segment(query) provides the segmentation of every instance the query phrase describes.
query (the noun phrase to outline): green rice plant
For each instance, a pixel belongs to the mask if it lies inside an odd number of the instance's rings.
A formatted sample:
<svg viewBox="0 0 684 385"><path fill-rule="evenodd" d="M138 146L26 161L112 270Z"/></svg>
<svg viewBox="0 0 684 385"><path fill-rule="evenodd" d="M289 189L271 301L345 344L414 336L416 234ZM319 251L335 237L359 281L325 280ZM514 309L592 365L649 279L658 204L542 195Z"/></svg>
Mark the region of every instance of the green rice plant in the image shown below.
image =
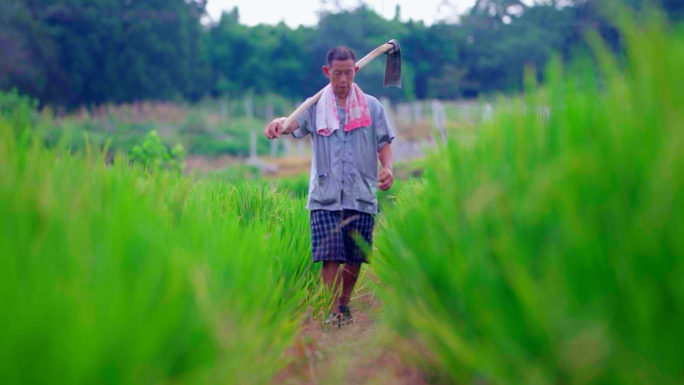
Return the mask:
<svg viewBox="0 0 684 385"><path fill-rule="evenodd" d="M507 384L680 384L684 382L684 157L684 33L673 30L652 11L643 22L624 12L618 18L626 55L618 60L594 33L588 33L596 67L577 66L566 75L558 58L549 65L547 87L537 90L532 70L528 75L525 95L517 100L499 101L494 118L481 124L475 137L463 141L458 132L426 164L423 182L398 197L399 204L387 212L386 225L380 230L375 268L381 278L386 320L402 335L416 342L416 353L443 382Z"/></svg>
<svg viewBox="0 0 684 385"><path fill-rule="evenodd" d="M38 105L38 100L32 98L28 96L20 95L16 89L13 89L9 92L4 92L0 91L0 116L11 122L12 126L18 134L33 126L36 114L35 110Z"/></svg>
<svg viewBox="0 0 684 385"><path fill-rule="evenodd" d="M185 150L181 144L176 144L170 149L163 145L161 139L156 130L152 130L146 135L144 141L139 145L134 146L130 153L131 161L143 165L148 171L167 170L181 173L185 168Z"/></svg>
<svg viewBox="0 0 684 385"><path fill-rule="evenodd" d="M307 291L315 282L309 258L308 220L302 202L264 187L235 186L213 181L197 181L167 172L149 174L142 166L130 166L126 158L119 155L109 167L96 147L86 146L86 153L71 153L67 138L48 150L36 135L31 143L17 140L6 120L0 119L0 334L0 377L4 384L59 383L79 384L94 383L269 383L274 373L288 363L282 352L291 345L310 296Z"/></svg>
<svg viewBox="0 0 684 385"><path fill-rule="evenodd" d="M274 180L274 185L278 188L289 193L293 197L306 199L308 197L309 189L309 180L310 178L309 173L304 173L294 176L279 178Z"/></svg>

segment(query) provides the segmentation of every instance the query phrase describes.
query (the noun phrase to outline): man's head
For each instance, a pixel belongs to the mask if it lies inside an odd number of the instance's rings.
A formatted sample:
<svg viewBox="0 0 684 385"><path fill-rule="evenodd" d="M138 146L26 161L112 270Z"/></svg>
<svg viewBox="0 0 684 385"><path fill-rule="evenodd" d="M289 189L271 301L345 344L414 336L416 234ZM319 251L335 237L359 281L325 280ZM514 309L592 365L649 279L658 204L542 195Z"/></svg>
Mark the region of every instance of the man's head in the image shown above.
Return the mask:
<svg viewBox="0 0 684 385"><path fill-rule="evenodd" d="M339 46L332 49L327 53L326 60L326 64L323 68L323 71L330 80L333 90L337 96L346 98L353 82L356 73L359 69L355 65L356 59L356 55L349 47Z"/></svg>

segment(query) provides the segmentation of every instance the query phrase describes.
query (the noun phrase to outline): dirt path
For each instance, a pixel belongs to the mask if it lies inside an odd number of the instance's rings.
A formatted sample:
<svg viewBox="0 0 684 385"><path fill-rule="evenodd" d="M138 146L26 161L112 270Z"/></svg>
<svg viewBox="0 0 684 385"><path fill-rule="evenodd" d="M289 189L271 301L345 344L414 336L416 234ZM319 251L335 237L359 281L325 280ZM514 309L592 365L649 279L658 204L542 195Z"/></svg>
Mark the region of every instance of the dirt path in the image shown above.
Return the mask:
<svg viewBox="0 0 684 385"><path fill-rule="evenodd" d="M290 353L294 357L293 363L276 376L275 383L280 385L309 384L382 384L416 385L427 384L419 370L404 363L396 348L396 337L378 320L380 303L371 291L356 295L350 306L355 320L353 324L345 325L340 328L322 325L321 321L309 317L304 323L301 334Z"/></svg>

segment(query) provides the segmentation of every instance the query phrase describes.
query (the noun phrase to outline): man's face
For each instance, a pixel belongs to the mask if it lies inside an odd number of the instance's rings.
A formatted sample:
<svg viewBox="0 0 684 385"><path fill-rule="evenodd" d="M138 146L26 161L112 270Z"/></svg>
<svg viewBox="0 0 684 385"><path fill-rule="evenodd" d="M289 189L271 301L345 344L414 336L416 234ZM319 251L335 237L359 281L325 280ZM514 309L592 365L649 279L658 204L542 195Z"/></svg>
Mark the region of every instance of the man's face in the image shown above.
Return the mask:
<svg viewBox="0 0 684 385"><path fill-rule="evenodd" d="M330 67L324 65L323 70L325 74L330 80L335 94L339 96L346 97L350 89L354 79L356 71L358 70L353 59L350 59L342 61L338 60L333 60Z"/></svg>

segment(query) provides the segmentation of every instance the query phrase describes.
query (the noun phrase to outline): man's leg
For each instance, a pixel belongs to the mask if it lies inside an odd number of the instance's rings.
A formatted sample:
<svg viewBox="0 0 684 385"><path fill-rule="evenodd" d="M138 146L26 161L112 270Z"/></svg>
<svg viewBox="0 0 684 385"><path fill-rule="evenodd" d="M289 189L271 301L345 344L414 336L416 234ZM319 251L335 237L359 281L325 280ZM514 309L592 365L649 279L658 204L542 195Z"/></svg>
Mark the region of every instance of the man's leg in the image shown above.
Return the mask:
<svg viewBox="0 0 684 385"><path fill-rule="evenodd" d="M354 287L360 273L361 265L354 265L344 264L341 272L342 290L340 295L338 299L338 306L348 306L353 292Z"/></svg>
<svg viewBox="0 0 684 385"><path fill-rule="evenodd" d="M336 261L323 261L322 269L321 270L324 283L326 290L330 295L332 300L338 297L340 282L340 273L339 275L340 262ZM334 304L333 300L330 302Z"/></svg>
<svg viewBox="0 0 684 385"><path fill-rule="evenodd" d="M353 291L361 269L361 264L368 261L365 251L366 247L362 247L356 242L360 241L359 236L365 241L367 247L372 245L372 235L374 224L374 217L370 214L349 210L344 210L342 216L349 221L344 229L345 264L341 273L342 288L341 293L338 299L338 306L341 315L340 320L340 324L347 324L353 322L353 318L349 309L349 305Z"/></svg>
<svg viewBox="0 0 684 385"><path fill-rule="evenodd" d="M344 258L344 245L342 235L339 229L339 223L341 219L341 211L311 210L311 224L312 258L314 263L321 262L321 274L326 294L330 295L330 304L334 305L338 297L341 278L339 272L340 263ZM331 309L333 313L337 313L336 306Z"/></svg>

